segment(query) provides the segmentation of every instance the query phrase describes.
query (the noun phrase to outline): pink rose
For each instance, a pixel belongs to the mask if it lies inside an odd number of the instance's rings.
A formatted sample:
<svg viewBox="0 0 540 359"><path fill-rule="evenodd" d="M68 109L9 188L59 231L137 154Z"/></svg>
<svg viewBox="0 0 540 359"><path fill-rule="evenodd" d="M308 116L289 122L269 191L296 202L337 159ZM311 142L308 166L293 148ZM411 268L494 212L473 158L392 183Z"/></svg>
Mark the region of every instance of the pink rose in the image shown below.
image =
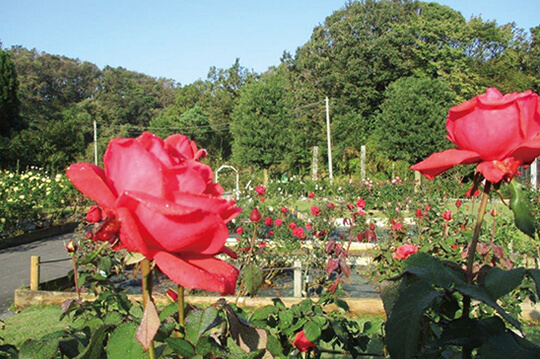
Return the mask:
<svg viewBox="0 0 540 359"><path fill-rule="evenodd" d="M430 179L458 164L469 164L478 163L477 170L482 173L485 179L493 183L513 178L519 166L530 164L540 153L540 112L538 95L529 90L525 92L508 94L503 96L501 92L494 88L489 88L485 93L450 109L446 125L449 140L455 144L456 148L433 154L425 160L413 166L412 169L419 171Z"/></svg>
<svg viewBox="0 0 540 359"><path fill-rule="evenodd" d="M213 173L210 167L197 161L205 152L197 149L195 144L184 136L174 135L165 140L146 132L137 138L117 138L110 142L103 159L104 169L89 163L78 163L69 167L66 172L73 184L83 193L97 202L106 217L92 237L96 240L108 240L115 249L125 248L130 251L141 253L149 260L153 260L163 273L175 282L185 287L231 294L235 291L238 270L229 264L213 256L223 252L228 233L227 222L238 215L241 209L235 206L235 202L222 199L222 187L213 181Z"/></svg>

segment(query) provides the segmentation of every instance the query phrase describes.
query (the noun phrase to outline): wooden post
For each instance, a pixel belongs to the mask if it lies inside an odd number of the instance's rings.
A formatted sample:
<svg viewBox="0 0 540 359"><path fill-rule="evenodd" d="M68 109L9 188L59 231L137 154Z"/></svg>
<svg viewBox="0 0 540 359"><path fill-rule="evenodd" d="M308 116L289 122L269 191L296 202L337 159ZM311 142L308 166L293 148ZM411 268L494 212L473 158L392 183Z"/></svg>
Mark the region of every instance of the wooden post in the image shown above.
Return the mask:
<svg viewBox="0 0 540 359"><path fill-rule="evenodd" d="M294 291L293 293L294 297L302 297L302 272L301 261L295 259L294 264Z"/></svg>
<svg viewBox="0 0 540 359"><path fill-rule="evenodd" d="M420 191L421 183L421 173L417 171L414 172L415 179L414 188L414 192L417 193Z"/></svg>
<svg viewBox="0 0 540 359"><path fill-rule="evenodd" d="M318 146L314 146L313 149L312 168L312 180L315 181L317 180L318 168L318 158L319 148Z"/></svg>
<svg viewBox="0 0 540 359"><path fill-rule="evenodd" d="M361 147L361 181L365 181L366 179L366 147L367 146L363 145Z"/></svg>
<svg viewBox="0 0 540 359"><path fill-rule="evenodd" d="M40 257L38 256L31 256L30 280L30 290L39 290L40 274Z"/></svg>

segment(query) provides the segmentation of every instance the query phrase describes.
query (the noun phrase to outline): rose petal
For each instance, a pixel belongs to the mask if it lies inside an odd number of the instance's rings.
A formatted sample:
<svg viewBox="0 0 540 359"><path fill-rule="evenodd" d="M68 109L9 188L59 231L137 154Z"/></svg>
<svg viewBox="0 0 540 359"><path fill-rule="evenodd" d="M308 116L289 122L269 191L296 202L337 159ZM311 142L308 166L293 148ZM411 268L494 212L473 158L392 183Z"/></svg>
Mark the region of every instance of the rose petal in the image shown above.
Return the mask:
<svg viewBox="0 0 540 359"><path fill-rule="evenodd" d="M121 224L120 229L120 240L122 244L128 251L140 253L148 258L149 252L146 244L139 231L139 227L136 221L133 217L129 210L125 208L118 208L117 213Z"/></svg>
<svg viewBox="0 0 540 359"><path fill-rule="evenodd" d="M202 210L214 213L219 214L226 223L239 215L242 210L241 208L235 206L236 202L231 200L231 201L220 198L181 192L173 193L174 197L174 203L191 208L198 208Z"/></svg>
<svg viewBox="0 0 540 359"><path fill-rule="evenodd" d="M116 198L107 183L104 171L99 167L89 163L77 163L70 166L66 171L68 177L75 187L87 196L96 201L99 205L105 209L116 209Z"/></svg>
<svg viewBox="0 0 540 359"><path fill-rule="evenodd" d="M433 154L423 161L418 163L411 167L412 170L419 171L429 179L433 179L434 177L458 164L470 164L482 161L477 153L469 151L454 149L450 149L442 152L435 153Z"/></svg>
<svg viewBox="0 0 540 359"><path fill-rule="evenodd" d="M137 191L144 192L159 197L163 197L163 176L161 163L138 142L133 139L113 139L110 143L104 156L104 165L109 184L115 191L118 197L125 191Z"/></svg>
<svg viewBox="0 0 540 359"><path fill-rule="evenodd" d="M148 132L144 132L135 140L138 142L150 153L154 155L158 161L159 161L166 167L171 167L177 164L179 161L173 161L173 159L165 148L165 144L162 139L155 135Z"/></svg>
<svg viewBox="0 0 540 359"><path fill-rule="evenodd" d="M172 252L189 252L205 254L215 254L219 252L225 243L228 236L228 230L226 225L219 215L199 210L193 211L181 212L186 209L171 202L165 202L161 199L146 195L133 196L129 193L122 195L121 205L132 212L139 224L139 228L143 228L153 240L151 244L147 238L148 247L157 250L166 250Z"/></svg>
<svg viewBox="0 0 540 359"><path fill-rule="evenodd" d="M218 292L222 295L229 295L234 294L236 286L236 281L238 277L238 270L228 263L212 257L193 258L185 257L179 257L167 252L160 251L154 254L154 259L160 270L172 280L178 284L184 287Z"/></svg>

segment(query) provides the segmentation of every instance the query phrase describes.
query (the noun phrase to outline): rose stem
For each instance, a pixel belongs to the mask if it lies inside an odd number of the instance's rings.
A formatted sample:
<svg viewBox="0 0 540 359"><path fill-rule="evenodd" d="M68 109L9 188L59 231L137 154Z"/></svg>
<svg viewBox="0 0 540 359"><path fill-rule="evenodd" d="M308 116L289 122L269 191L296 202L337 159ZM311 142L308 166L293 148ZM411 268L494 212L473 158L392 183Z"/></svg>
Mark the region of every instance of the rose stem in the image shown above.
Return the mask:
<svg viewBox="0 0 540 359"><path fill-rule="evenodd" d="M178 285L178 292L177 290L178 296L178 318L180 333L180 337L183 338L184 336L185 327L184 318L184 287L180 285Z"/></svg>
<svg viewBox="0 0 540 359"><path fill-rule="evenodd" d="M79 300L81 299L80 291L78 282L78 278L77 265L75 257L72 254L71 258L72 266L73 266L74 280L75 289Z"/></svg>
<svg viewBox="0 0 540 359"><path fill-rule="evenodd" d="M473 266L476 249L482 225L491 186L491 182L486 181L482 198L479 208L477 218L472 240L468 252L466 272L466 279L467 283L472 283L473 277ZM464 295L463 298L463 307L462 318L468 318L470 314L471 297ZM471 358L471 353L472 349L469 347L464 347L462 358L467 359Z"/></svg>
<svg viewBox="0 0 540 359"><path fill-rule="evenodd" d="M143 301L143 306L145 309L147 305L152 299L152 274L149 260L145 258L141 262L142 287ZM156 355L153 340L151 340L149 347L148 352L150 359L155 359Z"/></svg>
<svg viewBox="0 0 540 359"><path fill-rule="evenodd" d="M258 226L258 222L256 222L254 228L253 234L251 240L250 246L250 250L248 254L248 257L246 262L246 266L250 264L252 256L252 253L254 249L255 241L257 233Z"/></svg>

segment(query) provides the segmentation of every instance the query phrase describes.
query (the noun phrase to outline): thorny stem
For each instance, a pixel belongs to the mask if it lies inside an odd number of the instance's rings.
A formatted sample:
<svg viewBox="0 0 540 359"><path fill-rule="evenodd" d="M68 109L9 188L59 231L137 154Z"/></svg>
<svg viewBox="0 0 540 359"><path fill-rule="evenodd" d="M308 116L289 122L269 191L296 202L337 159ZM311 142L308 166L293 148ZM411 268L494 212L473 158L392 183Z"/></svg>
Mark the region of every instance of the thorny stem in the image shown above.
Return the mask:
<svg viewBox="0 0 540 359"><path fill-rule="evenodd" d="M467 283L472 283L474 275L473 274L473 267L477 244L481 230L491 187L491 183L487 180L484 187L484 191L478 211L477 219L471 243L469 247L468 252L466 271L466 279ZM463 307L462 318L468 318L470 314L471 298L465 295L463 297ZM464 346L462 354L462 359L470 359L471 357L472 347Z"/></svg>
<svg viewBox="0 0 540 359"><path fill-rule="evenodd" d="M143 307L145 308L152 299L152 273L149 259L144 258L141 262L142 287L143 301ZM148 354L150 359L156 359L156 355L153 341L149 344Z"/></svg>

